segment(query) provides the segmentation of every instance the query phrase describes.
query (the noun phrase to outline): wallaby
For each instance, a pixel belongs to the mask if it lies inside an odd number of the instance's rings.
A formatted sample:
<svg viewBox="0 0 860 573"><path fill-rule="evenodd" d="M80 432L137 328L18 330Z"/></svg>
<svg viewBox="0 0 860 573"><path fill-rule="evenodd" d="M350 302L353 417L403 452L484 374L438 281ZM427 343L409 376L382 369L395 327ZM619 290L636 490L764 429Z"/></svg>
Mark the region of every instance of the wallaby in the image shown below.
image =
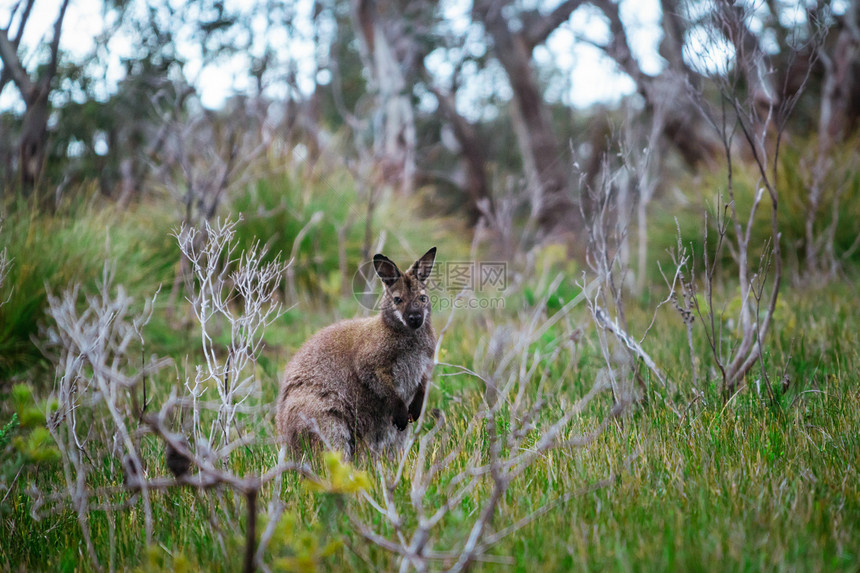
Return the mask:
<svg viewBox="0 0 860 573"><path fill-rule="evenodd" d="M433 369L436 339L431 322L431 307L425 285L434 264L436 251L434 246L403 274L390 259L381 254L374 255L374 267L384 286L380 313L372 317L340 321L319 331L302 346L286 367L279 392L276 417L278 430L295 451L300 451L303 442L320 444L341 451L347 459L352 459L359 439L374 453L392 452L401 447L408 423L418 419L423 407L427 385Z"/></svg>

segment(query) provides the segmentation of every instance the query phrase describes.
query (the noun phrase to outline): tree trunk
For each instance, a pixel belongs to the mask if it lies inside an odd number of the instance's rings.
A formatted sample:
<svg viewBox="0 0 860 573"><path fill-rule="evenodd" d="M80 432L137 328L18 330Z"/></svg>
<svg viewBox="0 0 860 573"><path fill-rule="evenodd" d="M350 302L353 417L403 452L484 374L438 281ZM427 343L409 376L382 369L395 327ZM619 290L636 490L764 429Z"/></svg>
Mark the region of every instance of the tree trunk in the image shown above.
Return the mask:
<svg viewBox="0 0 860 573"><path fill-rule="evenodd" d="M409 193L413 190L416 170L416 134L413 111L404 71L394 52L392 45L395 39L388 38L375 0L353 0L353 12L354 28L360 40L362 58L371 75L370 86L378 99L373 119L374 152L382 168L383 181L397 184L402 192Z"/></svg>
<svg viewBox="0 0 860 573"><path fill-rule="evenodd" d="M484 152L483 143L478 137L473 126L462 116L457 111L453 97L432 86L428 78L427 83L429 88L436 97L442 114L452 126L454 135L461 149L461 154L467 170L466 192L469 200L468 222L470 226L474 226L479 220L485 208L492 211L493 207L489 184L485 170L486 158Z"/></svg>
<svg viewBox="0 0 860 573"><path fill-rule="evenodd" d="M825 85L821 103L821 137L825 137L834 142L843 141L857 126L858 113L860 113L860 42L860 4L856 1L851 3L840 23L841 29L838 34L832 54L828 56L824 53L822 59L825 64Z"/></svg>
<svg viewBox="0 0 860 573"><path fill-rule="evenodd" d="M687 164L693 167L714 161L722 151L721 144L706 126L703 115L691 95L691 88L695 89L698 77L685 64L682 54L684 28L679 13L678 1L674 0L661 0L661 6L664 13L663 28L665 36L660 45L659 51L669 64L668 68L655 77L645 74L633 56L620 15L619 6L610 0L593 0L593 5L600 9L609 22L611 37L604 50L635 83L638 91L652 113L663 113L663 134L673 145Z"/></svg>
<svg viewBox="0 0 860 573"><path fill-rule="evenodd" d="M514 122L519 146L529 183L535 193L537 220L545 236L559 230L573 229L578 225L578 213L569 195L568 182L568 162L563 154L552 129L550 118L534 76L531 64L531 48L522 35L512 33L498 5L492 5L479 10L478 14L494 42L495 54L505 70L514 94L513 108Z"/></svg>
<svg viewBox="0 0 860 573"><path fill-rule="evenodd" d="M34 187L40 176L44 163L47 144L47 125L49 117L48 90L36 88L32 96L26 102L26 110L23 121L19 147L19 172L23 191L27 193Z"/></svg>
<svg viewBox="0 0 860 573"><path fill-rule="evenodd" d="M70 0L62 0L57 18L54 23L52 40L48 48L50 56L48 63L42 67L36 79L32 79L27 73L18 54L19 43L34 2L30 0L25 6L17 34L10 38L8 29L0 29L0 60L3 64L3 72L0 78L0 88L10 79L15 83L26 106L19 145L19 167L21 184L25 193L32 189L42 171L47 145L47 127L49 116L51 84L57 73L59 57L59 45L63 22Z"/></svg>
<svg viewBox="0 0 860 573"><path fill-rule="evenodd" d="M832 279L835 275L838 267L833 246L833 241L827 230L821 231L817 229L819 215L825 204L827 177L833 168L832 150L835 145L843 141L856 128L860 86L858 82L860 46L860 9L857 2L853 2L841 20L841 27L831 53L827 54L822 46L818 55L824 69L824 75L820 100L817 153L807 198L805 228L805 279L811 282L819 279L824 272ZM834 212L838 212L840 194L836 193L830 201Z"/></svg>

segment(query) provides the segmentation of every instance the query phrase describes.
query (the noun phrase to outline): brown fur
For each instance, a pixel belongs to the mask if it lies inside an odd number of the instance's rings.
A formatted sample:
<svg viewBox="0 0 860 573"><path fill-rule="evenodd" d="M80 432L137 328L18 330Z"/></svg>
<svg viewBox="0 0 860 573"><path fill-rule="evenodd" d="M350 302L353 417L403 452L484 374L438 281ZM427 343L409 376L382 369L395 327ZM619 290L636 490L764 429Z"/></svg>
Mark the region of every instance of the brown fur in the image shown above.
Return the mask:
<svg viewBox="0 0 860 573"><path fill-rule="evenodd" d="M348 459L353 457L358 441L362 441L374 452L392 451L401 445L408 422L417 419L422 411L426 388L432 371L436 340L430 320L430 304L425 285L435 259L434 246L405 273L401 273L394 263L382 255L374 256L374 266L385 287L380 313L374 317L341 321L319 331L301 347L285 369L278 398L276 418L277 428L294 450L300 450L303 442L316 443L342 451Z"/></svg>

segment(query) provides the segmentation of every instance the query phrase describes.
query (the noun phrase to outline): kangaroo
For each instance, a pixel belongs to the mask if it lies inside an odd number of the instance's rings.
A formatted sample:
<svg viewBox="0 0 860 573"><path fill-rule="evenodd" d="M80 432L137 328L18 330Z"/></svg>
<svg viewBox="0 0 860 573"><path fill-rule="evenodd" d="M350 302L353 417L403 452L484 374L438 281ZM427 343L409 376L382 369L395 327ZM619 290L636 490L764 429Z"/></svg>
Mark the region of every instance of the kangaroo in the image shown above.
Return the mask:
<svg viewBox="0 0 860 573"><path fill-rule="evenodd" d="M433 369L436 338L431 322L431 307L425 285L434 264L436 251L434 246L403 274L396 264L382 254L376 254L373 259L374 267L384 286L380 313L372 317L340 321L323 329L307 340L288 364L282 379L276 410L277 428L296 453L304 442L320 444L341 451L347 459L352 459L359 439L374 453L391 453L401 447L408 423L418 419L423 407L427 385Z"/></svg>

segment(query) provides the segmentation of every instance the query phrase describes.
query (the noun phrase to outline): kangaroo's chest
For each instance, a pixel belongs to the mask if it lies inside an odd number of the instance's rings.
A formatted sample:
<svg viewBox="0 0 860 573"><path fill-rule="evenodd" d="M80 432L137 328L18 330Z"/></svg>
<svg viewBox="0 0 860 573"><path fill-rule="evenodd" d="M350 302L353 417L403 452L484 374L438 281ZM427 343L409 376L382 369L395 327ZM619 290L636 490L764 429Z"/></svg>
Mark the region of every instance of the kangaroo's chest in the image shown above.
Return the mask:
<svg viewBox="0 0 860 573"><path fill-rule="evenodd" d="M398 395L408 404L413 397L424 376L433 368L433 360L426 349L418 347L398 354L393 363L392 372Z"/></svg>

